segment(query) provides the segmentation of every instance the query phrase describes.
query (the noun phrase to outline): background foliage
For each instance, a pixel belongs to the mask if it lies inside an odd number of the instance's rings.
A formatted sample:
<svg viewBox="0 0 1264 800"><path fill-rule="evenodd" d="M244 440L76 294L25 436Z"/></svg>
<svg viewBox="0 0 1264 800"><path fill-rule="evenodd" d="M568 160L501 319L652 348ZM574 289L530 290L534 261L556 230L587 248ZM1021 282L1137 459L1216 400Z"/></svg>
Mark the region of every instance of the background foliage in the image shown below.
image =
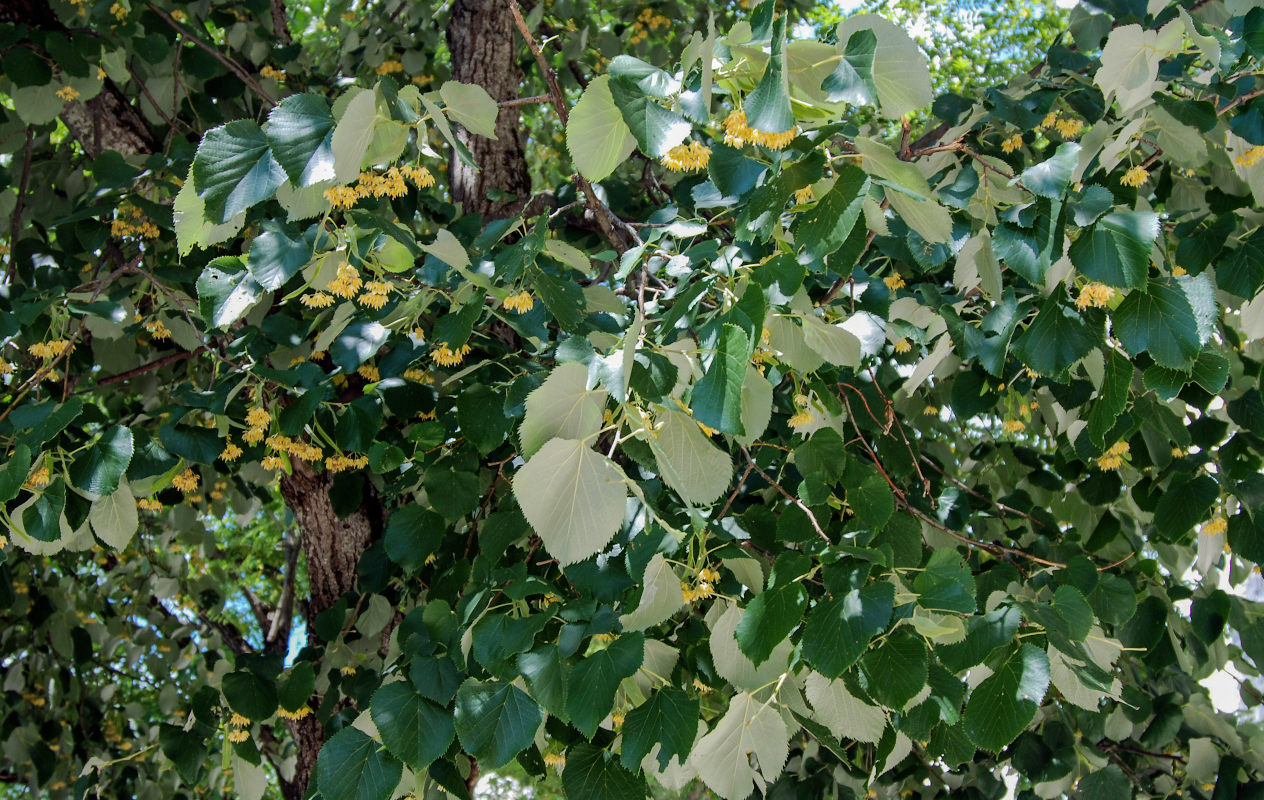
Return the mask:
<svg viewBox="0 0 1264 800"><path fill-rule="evenodd" d="M0 219L8 220L0 301L0 514L6 529L0 555L0 794L64 797L466 797L481 773L511 773L573 798L903 796L1023 797L1258 797L1264 790L1258 678L1264 659L1260 356L1263 330L1264 11L1246 0L1132 1L961 18L900 4L884 10L918 35L872 13L837 20L808 4L562 3L189 4L19 1L0 9ZM1202 681L1216 674L1240 678L1243 712L1218 713Z"/></svg>

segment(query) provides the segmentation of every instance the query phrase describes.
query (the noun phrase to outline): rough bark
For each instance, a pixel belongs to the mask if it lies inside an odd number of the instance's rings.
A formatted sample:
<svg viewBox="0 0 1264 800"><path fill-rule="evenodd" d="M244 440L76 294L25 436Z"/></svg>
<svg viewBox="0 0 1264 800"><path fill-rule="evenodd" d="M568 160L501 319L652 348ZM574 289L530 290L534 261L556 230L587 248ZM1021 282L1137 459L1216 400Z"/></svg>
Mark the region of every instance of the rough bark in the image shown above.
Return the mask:
<svg viewBox="0 0 1264 800"><path fill-rule="evenodd" d="M288 18L284 0L271 0L270 7L273 30L279 44L286 47L292 43L292 39L290 31L288 27Z"/></svg>
<svg viewBox="0 0 1264 800"><path fill-rule="evenodd" d="M474 135L457 125L456 137L470 149L477 168L465 164L456 158L452 159L449 176L453 198L464 205L466 210L502 218L518 211L529 198L531 184L525 158L525 138L519 124L519 108L501 107L496 120L496 140ZM454 80L481 85L497 102L518 98L522 77L518 62L518 47L513 18L503 0L455 0L447 33ZM514 195L516 200L496 202L487 196L490 189Z"/></svg>

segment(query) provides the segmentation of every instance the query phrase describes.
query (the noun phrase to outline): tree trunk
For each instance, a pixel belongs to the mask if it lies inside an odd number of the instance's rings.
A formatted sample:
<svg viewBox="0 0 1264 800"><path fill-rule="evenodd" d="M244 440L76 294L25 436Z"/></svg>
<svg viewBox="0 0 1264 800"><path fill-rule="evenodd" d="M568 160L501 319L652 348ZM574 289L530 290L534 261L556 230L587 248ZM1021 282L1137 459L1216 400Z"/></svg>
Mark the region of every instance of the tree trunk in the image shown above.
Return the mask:
<svg viewBox="0 0 1264 800"><path fill-rule="evenodd" d="M500 109L496 122L496 140L472 134L456 125L456 137L471 151L476 167L469 166L454 156L451 162L449 179L453 198L467 210L496 217L508 216L521 208L529 198L531 184L525 158L525 138L519 124L520 116L517 106ZM481 85L497 102L518 98L522 77L518 63L519 43L513 18L504 0L455 0L447 33L454 80ZM494 190L514 196L512 200L493 200L487 193Z"/></svg>

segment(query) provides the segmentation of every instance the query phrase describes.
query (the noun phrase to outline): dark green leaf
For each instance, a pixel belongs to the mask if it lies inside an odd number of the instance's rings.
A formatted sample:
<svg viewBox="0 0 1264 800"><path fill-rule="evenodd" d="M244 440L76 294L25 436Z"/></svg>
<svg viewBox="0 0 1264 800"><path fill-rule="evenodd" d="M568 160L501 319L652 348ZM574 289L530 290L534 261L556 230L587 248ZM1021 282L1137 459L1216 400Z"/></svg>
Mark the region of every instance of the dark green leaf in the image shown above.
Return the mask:
<svg viewBox="0 0 1264 800"><path fill-rule="evenodd" d="M1066 301L1063 287L1059 286L1041 304L1035 318L1015 341L1014 351L1025 364L1040 375L1058 376L1087 355L1104 340L1101 314L1081 313Z"/></svg>
<svg viewBox="0 0 1264 800"><path fill-rule="evenodd" d="M759 84L746 98L744 105L748 126L756 130L768 133L780 133L793 129L795 122L790 100L788 74L785 61L786 15L780 15L773 22L771 32L771 52L769 61Z"/></svg>
<svg viewBox="0 0 1264 800"><path fill-rule="evenodd" d="M60 519L66 504L66 486L59 475L46 487L33 504L27 507L22 514L22 521L26 534L39 541L50 542L56 541L61 536Z"/></svg>
<svg viewBox="0 0 1264 800"><path fill-rule="evenodd" d="M415 691L408 681L400 681L382 686L372 697L371 716L387 749L411 768L420 772L445 753L456 734L452 716L447 710L435 705Z"/></svg>
<svg viewBox="0 0 1264 800"><path fill-rule="evenodd" d="M273 156L266 136L258 124L249 120L237 120L211 130L204 135L193 163L193 174L199 195L205 203L207 217L213 222L220 223L271 197L286 177L285 171Z"/></svg>
<svg viewBox="0 0 1264 800"><path fill-rule="evenodd" d="M354 373L358 367L374 356L386 341L390 331L378 322L361 320L350 324L336 337L330 348L330 359L345 373Z"/></svg>
<svg viewBox="0 0 1264 800"><path fill-rule="evenodd" d="M269 114L266 135L273 156L283 169L294 186L305 187L334 178L334 159L331 144L334 120L326 99L312 92L285 97Z"/></svg>
<svg viewBox="0 0 1264 800"><path fill-rule="evenodd" d="M278 697L275 684L262 678L253 672L241 670L224 675L221 688L230 708L239 714L252 720L262 721L272 716L278 707Z"/></svg>
<svg viewBox="0 0 1264 800"><path fill-rule="evenodd" d="M874 700L886 707L897 711L902 710L926 685L928 677L928 655L925 640L905 627L898 627L880 644L868 651L860 661L860 672L861 684Z"/></svg>
<svg viewBox="0 0 1264 800"><path fill-rule="evenodd" d="M69 471L71 482L77 488L93 495L106 496L115 492L132 459L133 453L133 435L129 428L119 425L115 425L103 432L100 438L86 451L78 456Z"/></svg>
<svg viewBox="0 0 1264 800"><path fill-rule="evenodd" d="M846 595L820 600L807 616L802 639L803 658L822 674L831 679L839 677L857 661L867 648L871 639L885 629L890 620L894 603L894 586L886 581L851 590Z"/></svg>
<svg viewBox="0 0 1264 800"><path fill-rule="evenodd" d="M643 800L647 791L644 779L623 768L616 756L603 748L584 743L571 746L566 757L566 763L562 776L562 782L568 798L583 798L587 800Z"/></svg>
<svg viewBox="0 0 1264 800"><path fill-rule="evenodd" d="M346 727L327 741L321 750L315 767L317 785L323 797L341 800L390 800L402 774L402 764L377 742L355 727Z"/></svg>
<svg viewBox="0 0 1264 800"><path fill-rule="evenodd" d="M1135 355L1146 351L1161 365L1178 369L1187 369L1202 349L1193 308L1185 292L1172 282L1151 282L1147 291L1132 291L1112 314L1112 330L1126 349Z"/></svg>
<svg viewBox="0 0 1264 800"><path fill-rule="evenodd" d="M1023 171L1020 177L1021 183L1038 196L1053 200L1061 199L1072 179L1076 168L1081 147L1078 143L1066 142L1060 144L1052 157Z"/></svg>
<svg viewBox="0 0 1264 800"><path fill-rule="evenodd" d="M868 174L857 167L849 165L840 172L834 185L816 205L799 216L792 227L795 240L809 256L820 259L837 250L847 240L860 215L869 186ZM854 34L872 33L867 29Z"/></svg>
<svg viewBox="0 0 1264 800"><path fill-rule="evenodd" d="M271 220L263 222L263 231L252 242L247 261L247 267L250 273L265 290L274 291L281 288L307 264L313 253L315 229L300 233L283 224Z"/></svg>
<svg viewBox="0 0 1264 800"><path fill-rule="evenodd" d="M1070 247L1068 254L1075 268L1092 280L1122 288L1137 288L1145 286L1150 262L1150 253L1159 231L1158 215L1152 212L1128 211L1115 211L1107 214L1097 221L1089 231L1082 233Z"/></svg>
<svg viewBox="0 0 1264 800"><path fill-rule="evenodd" d="M1170 542L1181 540L1197 523L1206 518L1208 512L1220 495L1219 485L1215 479L1207 475L1202 475L1186 480L1177 479L1162 493L1154 513L1155 530L1163 540Z"/></svg>
<svg viewBox="0 0 1264 800"><path fill-rule="evenodd" d="M414 572L423 566L427 557L436 552L441 544L446 525L441 516L414 503L392 511L383 535L386 552L390 559L410 572Z"/></svg>
<svg viewBox="0 0 1264 800"><path fill-rule="evenodd" d="M1031 644L1023 644L1011 653L995 672L976 687L968 700L963 717L963 725L971 740L981 749L996 753L1011 742L1032 722L1048 687L1050 679L1048 654Z"/></svg>
<svg viewBox="0 0 1264 800"><path fill-rule="evenodd" d="M1219 288L1244 299L1252 299L1264 284L1264 229L1255 232L1245 239L1218 264L1216 270L1216 280Z"/></svg>
<svg viewBox="0 0 1264 800"><path fill-rule="evenodd" d="M639 770L641 762L653 749L655 743L659 745L657 760L660 770L665 769L674 757L683 765L691 749L696 736L700 709L700 700L676 688L664 688L652 694L648 700L628 713L622 728L623 736L621 759L624 766L631 770Z"/></svg>
<svg viewBox="0 0 1264 800"><path fill-rule="evenodd" d="M470 678L458 689L455 708L455 727L463 749L478 759L483 768L493 770L509 762L522 750L529 746L542 720L541 710L525 693L511 684L494 681L482 682Z"/></svg>
<svg viewBox="0 0 1264 800"><path fill-rule="evenodd" d="M210 262L198 278L196 284L199 300L199 311L207 326L213 328L227 328L247 313L260 298L265 290L245 268L241 258L233 256L223 256Z"/></svg>
<svg viewBox="0 0 1264 800"><path fill-rule="evenodd" d="M853 32L848 40L842 57L832 73L824 79L821 87L830 102L844 101L854 106L872 106L877 104L877 92L873 77L873 62L878 40L872 29L865 28Z"/></svg>
<svg viewBox="0 0 1264 800"><path fill-rule="evenodd" d="M612 710L615 694L620 682L636 673L644 658L644 636L638 632L623 634L604 649L590 655L571 668L567 686L567 711L575 727L589 737L594 734L599 724Z"/></svg>
<svg viewBox="0 0 1264 800"><path fill-rule="evenodd" d="M751 352L751 345L742 328L732 324L724 324L718 339L716 352L709 368L693 388L691 404L695 420L722 432L740 436L745 434L741 420L741 393Z"/></svg>
<svg viewBox="0 0 1264 800"><path fill-rule="evenodd" d="M756 666L767 660L775 648L788 638L789 634L802 620L807 598L802 585L791 581L757 595L748 604L745 612L736 629L736 638L740 648Z"/></svg>

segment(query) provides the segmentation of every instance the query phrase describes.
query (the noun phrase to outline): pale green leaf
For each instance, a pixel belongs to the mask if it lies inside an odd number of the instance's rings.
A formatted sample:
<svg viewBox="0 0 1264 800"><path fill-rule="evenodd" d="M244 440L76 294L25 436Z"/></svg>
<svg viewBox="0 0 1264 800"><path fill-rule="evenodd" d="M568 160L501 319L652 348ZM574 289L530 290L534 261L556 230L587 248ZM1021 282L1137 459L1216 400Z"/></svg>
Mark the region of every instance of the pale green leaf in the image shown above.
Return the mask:
<svg viewBox="0 0 1264 800"><path fill-rule="evenodd" d="M114 492L93 502L89 511L89 521L96 536L103 542L116 550L123 550L128 544L138 528L138 517L136 501L130 488L126 481L122 481Z"/></svg>
<svg viewBox="0 0 1264 800"><path fill-rule="evenodd" d="M499 111L497 103L482 86L454 81L446 81L440 86L439 93L445 104L448 118L460 124L472 133L494 140L498 138L495 132L496 119Z"/></svg>
<svg viewBox="0 0 1264 800"><path fill-rule="evenodd" d="M739 648L735 635L737 627L744 615L743 609L730 605L711 625L710 648L714 665L718 674L734 686L749 691L756 691L773 683L787 668L793 647L788 639L784 640L775 647L768 659L757 667Z"/></svg>
<svg viewBox="0 0 1264 800"><path fill-rule="evenodd" d="M620 617L620 623L626 631L643 630L663 622L684 607L684 599L679 578L661 553L655 553L647 564L642 582L642 592L638 606L635 610Z"/></svg>
<svg viewBox="0 0 1264 800"><path fill-rule="evenodd" d="M715 502L727 488L732 478L732 462L729 454L714 445L702 431L694 420L681 412L666 411L658 416L662 426L645 434L659 464L663 480L690 505L705 506Z"/></svg>
<svg viewBox="0 0 1264 800"><path fill-rule="evenodd" d="M787 759L789 733L775 706L757 699L749 693L734 695L724 716L711 731L696 743L689 759L708 788L727 800L745 800L756 789L761 790L778 777ZM750 754L755 755L757 766L751 763Z"/></svg>
<svg viewBox="0 0 1264 800"><path fill-rule="evenodd" d="M605 390L587 390L587 368L578 362L567 362L556 367L543 384L529 394L525 404L525 416L519 431L522 455L529 458L552 438L560 438L586 441L600 429L606 397Z"/></svg>
<svg viewBox="0 0 1264 800"><path fill-rule="evenodd" d="M805 694L814 711L813 718L825 725L834 736L841 740L854 740L862 742L877 743L881 738L887 723L883 709L859 700L849 692L844 681L840 679L831 680L814 671L807 674Z"/></svg>
<svg viewBox="0 0 1264 800"><path fill-rule="evenodd" d="M627 493L624 474L613 461L593 451L581 440L556 438L543 445L519 472L513 482L514 493L527 520L541 537L546 550L564 566L576 563L599 553L619 530L623 522Z"/></svg>
<svg viewBox="0 0 1264 800"><path fill-rule="evenodd" d="M929 71L925 57L916 43L903 29L893 23L874 14L859 14L848 18L837 27L837 42L848 43L853 33L863 29L871 29L877 38L872 65L872 80L876 89L882 113L888 117L897 118L928 105L933 98Z"/></svg>
<svg viewBox="0 0 1264 800"><path fill-rule="evenodd" d="M331 142L336 180L343 184L350 183L358 177L362 162L372 140L377 118L375 93L364 89L353 89L354 94L346 106L334 129Z"/></svg>
<svg viewBox="0 0 1264 800"><path fill-rule="evenodd" d="M590 82L579 101L571 111L566 132L567 146L576 167L584 177L592 181L604 180L629 156L636 145L636 141L615 103L609 87L609 76L602 75Z"/></svg>

